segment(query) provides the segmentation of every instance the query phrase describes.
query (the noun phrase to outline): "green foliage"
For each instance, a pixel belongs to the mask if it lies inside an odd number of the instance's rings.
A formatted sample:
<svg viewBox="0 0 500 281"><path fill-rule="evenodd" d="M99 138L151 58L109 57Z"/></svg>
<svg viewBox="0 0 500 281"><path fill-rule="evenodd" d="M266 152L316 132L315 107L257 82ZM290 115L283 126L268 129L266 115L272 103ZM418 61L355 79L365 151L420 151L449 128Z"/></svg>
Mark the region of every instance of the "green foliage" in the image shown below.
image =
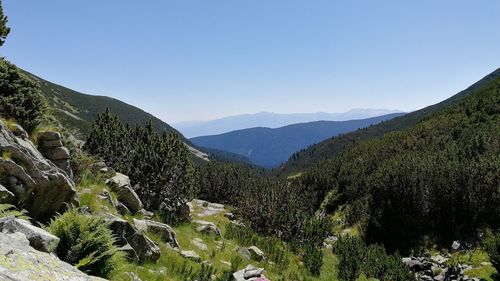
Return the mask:
<svg viewBox="0 0 500 281"><path fill-rule="evenodd" d="M486 238L484 242L488 255L493 266L497 271L498 272L500 272L500 231L493 232L489 231L486 236Z"/></svg>
<svg viewBox="0 0 500 281"><path fill-rule="evenodd" d="M322 203L330 212L341 206L348 205L347 219L349 223L361 223L369 242L382 242L389 251L399 250L404 251L416 246L427 236L435 242L449 246L452 240L473 238L477 229L486 225L495 228L499 226L500 209L496 208L500 203L500 147L498 142L500 133L500 76L473 90L459 103L403 131L387 134L382 138L359 143L336 157L319 164L299 178L300 182L320 198L328 193L328 202Z"/></svg>
<svg viewBox="0 0 500 281"><path fill-rule="evenodd" d="M78 213L77 209L73 209L51 221L48 229L51 233L60 238L60 243L56 249L56 253L58 257L67 262L74 265L82 271L92 275L103 277L108 277L119 264L122 260L122 256L113 244L115 240L105 221L98 217Z"/></svg>
<svg viewBox="0 0 500 281"><path fill-rule="evenodd" d="M337 256L339 261L338 265L339 271L338 275L340 280L347 281L356 280L362 274L369 278L375 278L381 281L404 281L415 280L413 273L402 263L401 258L397 255L388 255L383 247L379 245L372 245L366 246L364 242L359 238L355 237L342 237L335 243L333 251Z"/></svg>
<svg viewBox="0 0 500 281"><path fill-rule="evenodd" d="M7 37L10 32L10 28L7 25L8 20L6 16L4 15L2 6L2 2L0 0L0 46L2 46L5 42L6 37Z"/></svg>
<svg viewBox="0 0 500 281"><path fill-rule="evenodd" d="M193 188L193 168L190 158L190 153L181 139L175 134L166 134L158 135L151 122L144 126L137 125L133 128L124 124L108 109L105 113L99 114L93 125L93 129L87 140L84 149L91 154L103 159L107 165L129 176L132 182L136 187L136 191L147 209L157 210L166 221L171 222L184 218L185 207L188 198L192 196Z"/></svg>
<svg viewBox="0 0 500 281"><path fill-rule="evenodd" d="M17 67L1 57L0 62L0 113L4 118L9 119L11 118L15 120L28 131L32 131L41 121L46 109L45 101L43 97L37 84L19 71ZM1 17L0 19L0 26L1 24Z"/></svg>
<svg viewBox="0 0 500 281"><path fill-rule="evenodd" d="M303 258L304 265L313 276L319 276L321 271L321 268L323 264L323 252L317 247L313 245L309 244L307 244L304 251Z"/></svg>
<svg viewBox="0 0 500 281"><path fill-rule="evenodd" d="M28 213L26 210L17 210L15 206L8 204L0 204L0 218L8 217L9 216L13 216L17 218L28 220L29 220Z"/></svg>

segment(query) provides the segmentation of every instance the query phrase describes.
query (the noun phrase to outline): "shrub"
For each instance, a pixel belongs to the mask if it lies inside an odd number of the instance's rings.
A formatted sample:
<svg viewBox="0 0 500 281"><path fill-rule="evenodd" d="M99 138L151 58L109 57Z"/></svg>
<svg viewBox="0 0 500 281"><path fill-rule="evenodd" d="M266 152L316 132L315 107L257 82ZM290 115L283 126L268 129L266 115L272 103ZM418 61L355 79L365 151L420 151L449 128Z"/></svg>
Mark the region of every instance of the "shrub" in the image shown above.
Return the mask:
<svg viewBox="0 0 500 281"><path fill-rule="evenodd" d="M60 238L60 242L56 250L57 256L63 260L75 266L82 271L89 274L104 277L108 277L121 261L122 256L113 244L115 240L111 232L107 227L107 223L102 218L78 213L76 209L72 209L57 218L51 222L48 228L51 233Z"/></svg>
<svg viewBox="0 0 500 281"><path fill-rule="evenodd" d="M311 244L307 244L309 245L306 245L304 253L303 258L304 265L313 276L319 276L320 274L321 268L323 264L323 252L315 246Z"/></svg>
<svg viewBox="0 0 500 281"><path fill-rule="evenodd" d="M339 279L345 281L356 280L362 274L369 278L375 278L382 281L403 281L414 280L414 276L410 269L403 264L399 255L393 255L387 254L383 246L374 244L367 246L360 238L354 237L345 237L338 240L333 249L339 260L338 269L339 267Z"/></svg>
<svg viewBox="0 0 500 281"><path fill-rule="evenodd" d="M500 272L500 231L498 231L494 233L490 231L488 231L485 241L485 247L488 253L488 255L493 266L497 271L498 272Z"/></svg>
<svg viewBox="0 0 500 281"><path fill-rule="evenodd" d="M41 121L44 115L46 108L46 103L40 91L38 84L27 77L27 76L20 72L17 67L4 59L0 59L0 112L3 117L7 119L11 118L15 120L29 132L31 132Z"/></svg>

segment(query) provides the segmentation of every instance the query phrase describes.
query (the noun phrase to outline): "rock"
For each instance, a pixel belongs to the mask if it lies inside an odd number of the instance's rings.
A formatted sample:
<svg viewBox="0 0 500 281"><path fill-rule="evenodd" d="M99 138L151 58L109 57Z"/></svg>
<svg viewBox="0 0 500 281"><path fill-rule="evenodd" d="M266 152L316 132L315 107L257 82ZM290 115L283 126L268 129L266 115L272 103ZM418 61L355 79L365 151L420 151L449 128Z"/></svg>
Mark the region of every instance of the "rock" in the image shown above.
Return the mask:
<svg viewBox="0 0 500 281"><path fill-rule="evenodd" d="M124 245L118 248L119 250L120 251L124 253L126 258L129 260L134 261L139 261L140 259L137 255L136 251L133 249L131 245L127 243L127 244Z"/></svg>
<svg viewBox="0 0 500 281"><path fill-rule="evenodd" d="M196 252L192 251L181 251L180 254L185 258L192 260L196 262L201 262L202 260L201 258Z"/></svg>
<svg viewBox="0 0 500 281"><path fill-rule="evenodd" d="M256 246L252 246L248 248L248 250L251 256L251 259L258 261L261 261L266 259L264 252L257 247Z"/></svg>
<svg viewBox="0 0 500 281"><path fill-rule="evenodd" d="M459 249L461 245L459 241L453 241L451 248L456 251L457 250Z"/></svg>
<svg viewBox="0 0 500 281"><path fill-rule="evenodd" d="M129 277L131 281L143 281L133 272L126 272L125 274Z"/></svg>
<svg viewBox="0 0 500 281"><path fill-rule="evenodd" d="M432 256L431 259L433 261L436 263L441 265L446 263L448 260L448 259L441 255L435 255L437 256Z"/></svg>
<svg viewBox="0 0 500 281"><path fill-rule="evenodd" d="M117 202L116 207L117 210L120 215L126 215L131 213L129 209L122 203L121 202Z"/></svg>
<svg viewBox="0 0 500 281"><path fill-rule="evenodd" d="M100 278L89 276L80 271L75 267L60 260L54 255L38 251L31 247L28 240L24 234L20 233L0 233L0 280L45 280L68 281L92 281L105 280Z"/></svg>
<svg viewBox="0 0 500 281"><path fill-rule="evenodd" d="M230 267L231 269L232 263L224 260L220 260L221 264L222 264L226 265L229 269Z"/></svg>
<svg viewBox="0 0 500 281"><path fill-rule="evenodd" d="M24 129L23 127L18 124L13 124L10 129L11 129L12 133L16 136L20 138L25 140L28 139L29 135L28 134Z"/></svg>
<svg viewBox="0 0 500 281"><path fill-rule="evenodd" d="M199 238L195 238L190 242L199 249L203 251L209 250L208 249L208 248L206 244L204 243L202 239Z"/></svg>
<svg viewBox="0 0 500 281"><path fill-rule="evenodd" d="M38 146L41 153L48 159L53 162L56 166L65 171L68 176L72 178L73 174L69 161L70 157L70 153L68 149L63 146L62 139L60 133L56 132L43 132L38 135Z"/></svg>
<svg viewBox="0 0 500 281"><path fill-rule="evenodd" d="M172 247L176 249L180 249L179 243L176 238L176 234L172 227L166 224L154 221L148 220L140 220L134 219L133 221L136 228L145 232L152 232L159 235L163 241Z"/></svg>
<svg viewBox="0 0 500 281"><path fill-rule="evenodd" d="M138 214L142 214L143 218L146 219L151 219L154 215L154 213L146 210L144 209L142 209L137 212Z"/></svg>
<svg viewBox="0 0 500 281"><path fill-rule="evenodd" d="M219 228L214 224L210 222L201 220L194 220L193 222L199 225L196 229L199 233L200 232L208 234L213 234L217 236L221 236L221 232Z"/></svg>
<svg viewBox="0 0 500 281"><path fill-rule="evenodd" d="M251 259L252 257L252 256L248 249L246 248L240 247L238 246L234 248L233 251L238 253L239 254L243 257L247 259Z"/></svg>
<svg viewBox="0 0 500 281"><path fill-rule="evenodd" d="M196 199L195 199L188 203L191 212L200 217L210 216L218 214L226 211L223 204L213 203L211 203L207 201Z"/></svg>
<svg viewBox="0 0 500 281"><path fill-rule="evenodd" d="M104 189L102 193L99 196L100 199L103 200L109 204L114 208L116 208L116 203L111 196L111 195L108 190Z"/></svg>
<svg viewBox="0 0 500 281"><path fill-rule="evenodd" d="M257 268L252 265L247 265L247 267L241 270L234 273L233 274L233 280L236 281L242 281L257 280L259 277L259 281L264 281L269 280L263 275L264 269L262 268Z"/></svg>
<svg viewBox="0 0 500 281"><path fill-rule="evenodd" d="M15 200L15 195L7 189L7 188L0 184L0 204L12 204Z"/></svg>
<svg viewBox="0 0 500 281"><path fill-rule="evenodd" d="M135 213L144 207L137 194L135 192L130 185L130 179L125 175L116 172L116 175L108 180L106 182L117 196L118 201L122 202L131 212Z"/></svg>
<svg viewBox="0 0 500 281"><path fill-rule="evenodd" d="M127 221L115 216L109 214L104 217L109 223L109 227L117 239L116 242L117 245L122 247L128 244L132 247L135 252L139 262L151 261L154 262L159 259L161 253L159 247L151 240L140 231L135 228Z"/></svg>
<svg viewBox="0 0 500 281"><path fill-rule="evenodd" d="M10 159L0 158L0 173L4 176L0 178L0 183L16 196L13 203L20 208L27 210L32 218L42 221L46 221L57 212L63 212L67 207L67 205L77 205L75 186L69 175L43 156L30 141L17 137L5 127L4 123L0 121L0 152L8 152L10 155Z"/></svg>
<svg viewBox="0 0 500 281"><path fill-rule="evenodd" d="M224 216L230 220L231 220L231 221L236 219L235 215L232 213L225 213Z"/></svg>
<svg viewBox="0 0 500 281"><path fill-rule="evenodd" d="M59 238L40 228L31 225L28 221L9 216L10 217L0 218L0 231L4 233L14 233L18 232L24 234L28 240L31 247L43 252L50 253L54 251L58 245L60 240Z"/></svg>

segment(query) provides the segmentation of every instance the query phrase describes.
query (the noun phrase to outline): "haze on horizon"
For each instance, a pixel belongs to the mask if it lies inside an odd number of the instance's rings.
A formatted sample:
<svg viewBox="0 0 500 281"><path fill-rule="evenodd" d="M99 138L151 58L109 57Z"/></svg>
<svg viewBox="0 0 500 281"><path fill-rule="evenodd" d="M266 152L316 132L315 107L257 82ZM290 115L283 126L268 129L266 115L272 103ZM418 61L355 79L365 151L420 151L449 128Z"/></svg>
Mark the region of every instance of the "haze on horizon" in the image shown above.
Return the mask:
<svg viewBox="0 0 500 281"><path fill-rule="evenodd" d="M194 120L211 120L227 116L266 111L284 113L329 112L344 112L354 108L385 108L412 111L443 100L461 90L497 68L500 60L500 19L497 15L500 2L492 0L476 1L457 0L435 1L429 0L412 2L392 1L299 1L167 1L154 0L143 3L128 0L50 1L26 0L3 0L4 8L13 29L0 54L21 67L43 78L85 93L110 96L137 106L170 123Z"/></svg>

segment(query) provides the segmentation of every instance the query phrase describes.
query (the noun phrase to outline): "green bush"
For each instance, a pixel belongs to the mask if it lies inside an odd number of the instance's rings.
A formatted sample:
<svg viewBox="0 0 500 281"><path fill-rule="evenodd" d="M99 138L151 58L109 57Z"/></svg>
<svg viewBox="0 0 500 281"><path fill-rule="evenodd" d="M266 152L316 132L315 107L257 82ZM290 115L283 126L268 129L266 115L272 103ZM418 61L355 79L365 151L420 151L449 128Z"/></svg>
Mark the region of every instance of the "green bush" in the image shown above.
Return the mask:
<svg viewBox="0 0 500 281"><path fill-rule="evenodd" d="M498 231L494 233L490 231L486 234L486 238L484 242L485 243L485 247L488 253L488 255L493 266L497 271L498 272L500 272L500 231Z"/></svg>
<svg viewBox="0 0 500 281"><path fill-rule="evenodd" d="M414 276L410 269L403 264L399 255L393 255L387 254L383 246L374 244L367 246L360 238L354 237L345 237L338 240L335 244L333 251L337 255L339 262L338 266L339 270L339 279L345 281L356 280L362 274L369 278L375 278L382 281L402 281L415 280Z"/></svg>
<svg viewBox="0 0 500 281"><path fill-rule="evenodd" d="M102 218L78 213L77 209L72 209L57 218L51 222L48 228L51 233L60 238L60 243L56 249L56 253L59 258L75 266L84 272L93 275L103 277L108 277L122 260L122 255L118 252L117 247L113 244L115 240L111 232Z"/></svg>
<svg viewBox="0 0 500 281"><path fill-rule="evenodd" d="M4 59L0 59L0 114L7 119L14 119L25 129L30 132L40 123L46 110L46 103L40 91L38 84L30 79L25 75L14 65Z"/></svg>
<svg viewBox="0 0 500 281"><path fill-rule="evenodd" d="M306 245L304 253L303 258L304 265L313 276L319 276L321 271L321 268L323 264L323 253L319 248L314 245L310 244Z"/></svg>

